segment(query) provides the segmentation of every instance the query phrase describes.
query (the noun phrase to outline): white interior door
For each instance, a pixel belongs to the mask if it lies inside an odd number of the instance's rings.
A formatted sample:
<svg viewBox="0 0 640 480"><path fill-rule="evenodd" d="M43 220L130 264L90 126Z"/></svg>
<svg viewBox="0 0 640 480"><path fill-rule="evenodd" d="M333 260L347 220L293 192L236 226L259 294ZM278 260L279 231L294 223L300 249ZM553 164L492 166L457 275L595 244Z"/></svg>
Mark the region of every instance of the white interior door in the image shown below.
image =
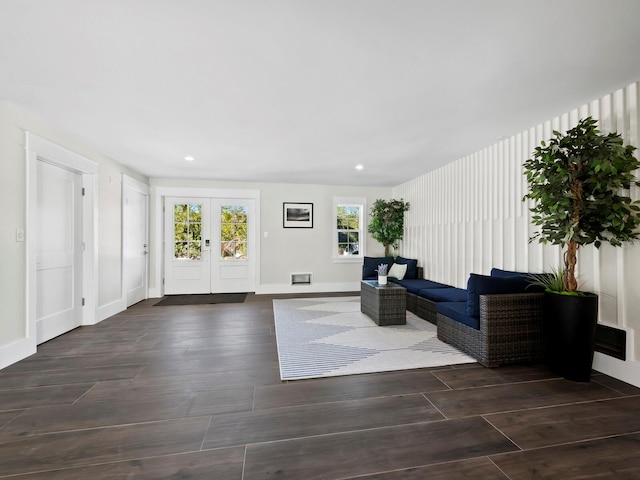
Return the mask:
<svg viewBox="0 0 640 480"><path fill-rule="evenodd" d="M123 180L123 267L126 302L127 307L139 302L147 298L148 260L148 187L139 183L132 179L125 176Z"/></svg>
<svg viewBox="0 0 640 480"><path fill-rule="evenodd" d="M164 204L165 212L165 261L164 294L190 294L211 293L210 255L210 198L195 198L167 197Z"/></svg>
<svg viewBox="0 0 640 480"><path fill-rule="evenodd" d="M255 199L212 199L211 207L212 221L211 276L211 287L213 293L250 292L255 292L256 244L255 211Z"/></svg>
<svg viewBox="0 0 640 480"><path fill-rule="evenodd" d="M37 343L39 344L75 328L82 323L82 175L41 161L37 161L36 221L34 234L36 290L36 319Z"/></svg>

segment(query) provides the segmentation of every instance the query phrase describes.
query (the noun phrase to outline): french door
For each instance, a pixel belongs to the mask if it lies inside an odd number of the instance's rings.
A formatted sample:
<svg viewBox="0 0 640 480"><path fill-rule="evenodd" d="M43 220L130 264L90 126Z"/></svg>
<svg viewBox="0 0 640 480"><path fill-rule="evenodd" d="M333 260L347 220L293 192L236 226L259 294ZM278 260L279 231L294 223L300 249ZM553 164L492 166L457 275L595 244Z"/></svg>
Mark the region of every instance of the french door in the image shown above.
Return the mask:
<svg viewBox="0 0 640 480"><path fill-rule="evenodd" d="M249 292L255 291L256 237L255 218L255 199L191 198L187 197L165 197L165 265L164 294L183 294Z"/></svg>

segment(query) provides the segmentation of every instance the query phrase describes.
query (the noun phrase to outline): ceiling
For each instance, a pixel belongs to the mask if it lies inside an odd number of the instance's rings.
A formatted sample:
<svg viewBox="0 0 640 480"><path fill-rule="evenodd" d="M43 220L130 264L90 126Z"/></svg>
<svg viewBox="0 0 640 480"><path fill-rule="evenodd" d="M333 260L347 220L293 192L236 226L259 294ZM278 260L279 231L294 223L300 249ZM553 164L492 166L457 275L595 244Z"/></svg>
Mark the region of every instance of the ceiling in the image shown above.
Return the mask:
<svg viewBox="0 0 640 480"><path fill-rule="evenodd" d="M8 100L99 151L149 177L165 177L344 185L394 186L640 80L640 0L70 0L0 0L0 99Z"/></svg>

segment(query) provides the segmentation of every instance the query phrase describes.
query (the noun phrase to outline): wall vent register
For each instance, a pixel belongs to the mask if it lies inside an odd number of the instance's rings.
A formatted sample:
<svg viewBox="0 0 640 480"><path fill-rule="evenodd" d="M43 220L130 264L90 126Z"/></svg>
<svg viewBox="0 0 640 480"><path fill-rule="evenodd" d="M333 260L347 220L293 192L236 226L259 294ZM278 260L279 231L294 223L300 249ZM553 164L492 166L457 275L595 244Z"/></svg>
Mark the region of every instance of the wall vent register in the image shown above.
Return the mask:
<svg viewBox="0 0 640 480"><path fill-rule="evenodd" d="M312 274L310 273L292 273L291 276L291 285L310 285L311 283Z"/></svg>

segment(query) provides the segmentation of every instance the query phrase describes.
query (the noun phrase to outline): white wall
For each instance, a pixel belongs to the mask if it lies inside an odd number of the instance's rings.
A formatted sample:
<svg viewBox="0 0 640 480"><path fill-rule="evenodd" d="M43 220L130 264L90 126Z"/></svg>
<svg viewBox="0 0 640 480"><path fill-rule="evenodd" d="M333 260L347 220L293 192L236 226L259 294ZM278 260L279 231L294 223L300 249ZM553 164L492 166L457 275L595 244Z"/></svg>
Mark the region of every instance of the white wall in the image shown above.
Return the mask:
<svg viewBox="0 0 640 480"><path fill-rule="evenodd" d="M98 163L99 168L98 217L98 270L99 274L97 318L102 319L124 308L122 296L121 247L121 174L126 173L146 183L147 179L48 125L19 108L5 101L0 101L0 159L2 167L0 178L0 199L5 208L0 209L0 222L2 229L0 236L0 332L0 368L19 360L30 353L19 347L26 340L26 257L25 242L16 242L16 228L24 229L27 238L29 234L26 224L26 186L25 131L29 131L39 136Z"/></svg>
<svg viewBox="0 0 640 480"><path fill-rule="evenodd" d="M260 247L260 277L255 293L321 292L326 291L359 291L362 263L335 263L332 258L333 221L333 196L367 198L367 215L376 198L390 198L391 188L284 184L168 179L151 179L151 212L158 212L158 196L153 193L163 187L198 188L236 190L260 190L260 231L258 240ZM283 202L302 202L314 204L314 221L312 229L284 229L282 217ZM158 240L154 242L153 233L160 231L158 213L151 218L152 239L151 244L150 291L158 295L160 291L161 273L161 257L158 253ZM312 272L312 285L290 286L290 273ZM384 254L384 248L368 235L365 251L367 255L375 256ZM264 238L264 232L268 232L268 237Z"/></svg>
<svg viewBox="0 0 640 480"><path fill-rule="evenodd" d="M420 258L427 278L465 288L469 272L488 274L491 267L536 272L559 266L561 261L560 248L527 242L533 232L528 205L521 201L528 188L521 166L541 141L551 138L552 130L565 131L575 125L579 119L590 115L599 120L599 127L603 132L618 131L631 145L640 146L640 84L636 83L511 137L441 168L394 188L393 198L402 197L412 204L406 218L405 237L401 247L402 256ZM626 329L628 337L627 362L622 362L597 353L593 367L640 387L640 341L636 340L640 334L640 281L636 278L640 268L640 244L627 244L617 250L607 244L600 248L586 247L579 251L578 275L582 290L594 291L600 294L600 322ZM640 191L634 187L631 194L634 199L640 198Z"/></svg>
<svg viewBox="0 0 640 480"><path fill-rule="evenodd" d="M103 162L99 168L99 212L98 216L99 256L98 283L99 287L98 298L98 318L101 320L127 308L122 293L122 174L127 172L120 165L109 162ZM147 179L142 178L143 183L147 183Z"/></svg>
<svg viewBox="0 0 640 480"><path fill-rule="evenodd" d="M2 165L2 175L0 175L0 198L4 207L0 211L0 223L2 227L0 238L0 306L0 347L9 345L25 337L26 315L25 290L25 270L26 254L24 242L16 242L16 228L26 229L25 197L26 175L26 165L24 147L24 132L15 126L16 114L5 102L0 102L0 161Z"/></svg>

